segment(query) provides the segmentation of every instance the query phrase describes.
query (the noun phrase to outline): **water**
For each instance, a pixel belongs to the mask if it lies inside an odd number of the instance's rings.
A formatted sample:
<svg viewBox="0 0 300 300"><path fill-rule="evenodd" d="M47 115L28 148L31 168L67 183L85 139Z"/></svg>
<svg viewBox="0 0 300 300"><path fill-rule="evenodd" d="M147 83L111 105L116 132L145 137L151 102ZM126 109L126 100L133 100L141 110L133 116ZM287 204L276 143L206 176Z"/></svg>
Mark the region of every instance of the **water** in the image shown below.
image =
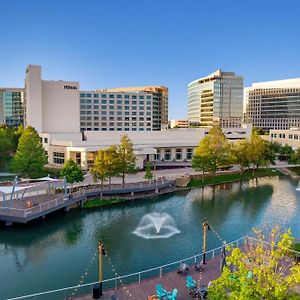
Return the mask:
<svg viewBox="0 0 300 300"><path fill-rule="evenodd" d="M61 213L46 217L46 221L40 221L24 226L0 227L0 299L78 284L87 267L92 260L91 266L83 282L97 281L97 259L91 260L95 256L98 240L102 239L109 256L119 274L125 274L165 264L201 252L202 242L202 222L205 217L224 239L231 241L251 232L251 228L258 226L269 228L279 223L284 227L291 227L295 236L300 238L300 191L296 191L299 180L286 177L257 179L243 184L237 183L220 186L216 188L195 189L187 193L178 193L156 199L131 202L113 207L94 210L73 210L68 213ZM173 218L179 233L165 239L145 239L133 233L144 216L153 213L164 213ZM208 249L221 245L221 241L209 230L208 235ZM104 261L104 279L115 276L105 258ZM65 295L61 294L55 297L61 299ZM48 296L42 299L52 299Z"/></svg>

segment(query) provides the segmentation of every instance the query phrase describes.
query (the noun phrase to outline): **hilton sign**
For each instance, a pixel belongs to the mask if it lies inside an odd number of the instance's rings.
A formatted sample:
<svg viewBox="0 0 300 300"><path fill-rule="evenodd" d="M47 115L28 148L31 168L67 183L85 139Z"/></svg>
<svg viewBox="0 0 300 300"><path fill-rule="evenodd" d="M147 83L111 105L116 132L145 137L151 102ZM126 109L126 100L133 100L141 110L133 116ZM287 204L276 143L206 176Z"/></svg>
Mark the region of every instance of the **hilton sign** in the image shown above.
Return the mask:
<svg viewBox="0 0 300 300"><path fill-rule="evenodd" d="M77 90L77 87L76 86L64 85L64 89L67 90L65 89L70 90Z"/></svg>

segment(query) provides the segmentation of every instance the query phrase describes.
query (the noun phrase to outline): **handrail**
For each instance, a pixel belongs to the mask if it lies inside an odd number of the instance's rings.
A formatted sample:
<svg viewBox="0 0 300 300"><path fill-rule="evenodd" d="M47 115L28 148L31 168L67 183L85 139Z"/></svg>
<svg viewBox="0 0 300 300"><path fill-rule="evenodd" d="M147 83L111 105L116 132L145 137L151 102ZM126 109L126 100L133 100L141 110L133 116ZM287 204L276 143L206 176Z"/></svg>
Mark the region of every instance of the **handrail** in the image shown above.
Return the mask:
<svg viewBox="0 0 300 300"><path fill-rule="evenodd" d="M185 258L166 264L155 267L141 271L124 275L103 280L103 283L113 282L122 279L143 274L157 270L159 271L159 270L175 264L179 264L183 262L184 261L186 261L197 258L197 257L202 256L202 253L198 254L196 254L192 256ZM39 296L60 292L91 286L99 282L97 281L98 282L93 282L85 284L67 287L53 290L49 291L36 293L17 297L7 299L9 300L19 300ZM250 237L246 236L245 236L228 243L226 244L234 244L240 241L245 240ZM220 247L214 248L207 251L206 254L213 253L218 250L222 250L222 246Z"/></svg>

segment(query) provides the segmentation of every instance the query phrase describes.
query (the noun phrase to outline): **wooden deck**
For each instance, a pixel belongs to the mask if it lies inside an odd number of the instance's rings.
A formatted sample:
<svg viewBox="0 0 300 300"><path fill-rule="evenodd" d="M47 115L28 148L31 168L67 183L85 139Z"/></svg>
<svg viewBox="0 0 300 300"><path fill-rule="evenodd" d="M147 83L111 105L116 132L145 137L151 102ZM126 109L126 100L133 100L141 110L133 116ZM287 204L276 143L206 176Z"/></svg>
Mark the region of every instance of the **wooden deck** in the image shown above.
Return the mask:
<svg viewBox="0 0 300 300"><path fill-rule="evenodd" d="M117 289L104 290L103 295L100 299L107 300L111 300L111 295L116 295L118 300L127 300L132 299L139 300L148 299L148 296L155 294L155 286L158 284L162 284L163 288L171 292L174 288L178 288L178 293L177 300L194 299L191 295L188 294L185 284L186 280L186 275L182 274L179 274L175 271L166 273L161 277L158 276L143 280L142 280L140 284L137 282L125 285L125 289L121 286ZM203 285L208 285L208 282L217 278L220 276L220 262L221 258L219 256L207 261L202 272L199 272L194 269L194 266L190 266L190 269L187 275L191 275L197 282L200 288ZM90 294L73 298L71 299L84 300L89 300L93 299L91 290Z"/></svg>

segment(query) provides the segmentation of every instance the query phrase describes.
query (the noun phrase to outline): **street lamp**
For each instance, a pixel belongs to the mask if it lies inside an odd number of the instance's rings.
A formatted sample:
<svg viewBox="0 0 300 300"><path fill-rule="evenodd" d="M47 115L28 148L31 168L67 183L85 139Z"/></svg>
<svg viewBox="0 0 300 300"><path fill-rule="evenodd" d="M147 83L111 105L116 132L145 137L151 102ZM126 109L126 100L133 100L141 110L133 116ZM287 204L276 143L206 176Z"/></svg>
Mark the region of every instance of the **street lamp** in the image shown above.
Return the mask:
<svg viewBox="0 0 300 300"><path fill-rule="evenodd" d="M105 252L104 246L102 240L100 240L98 244L98 252L99 262L98 266L99 276L99 284L97 284L94 286L93 287L93 298L96 299L97 299L103 295L103 286L102 288L103 282L103 255L106 255L106 250Z"/></svg>
<svg viewBox="0 0 300 300"><path fill-rule="evenodd" d="M202 251L203 255L203 264L207 263L206 262L206 240L207 230L210 230L210 227L208 223L206 218L205 217L203 224L202 223L203 227L203 250L202 248L203 252Z"/></svg>

